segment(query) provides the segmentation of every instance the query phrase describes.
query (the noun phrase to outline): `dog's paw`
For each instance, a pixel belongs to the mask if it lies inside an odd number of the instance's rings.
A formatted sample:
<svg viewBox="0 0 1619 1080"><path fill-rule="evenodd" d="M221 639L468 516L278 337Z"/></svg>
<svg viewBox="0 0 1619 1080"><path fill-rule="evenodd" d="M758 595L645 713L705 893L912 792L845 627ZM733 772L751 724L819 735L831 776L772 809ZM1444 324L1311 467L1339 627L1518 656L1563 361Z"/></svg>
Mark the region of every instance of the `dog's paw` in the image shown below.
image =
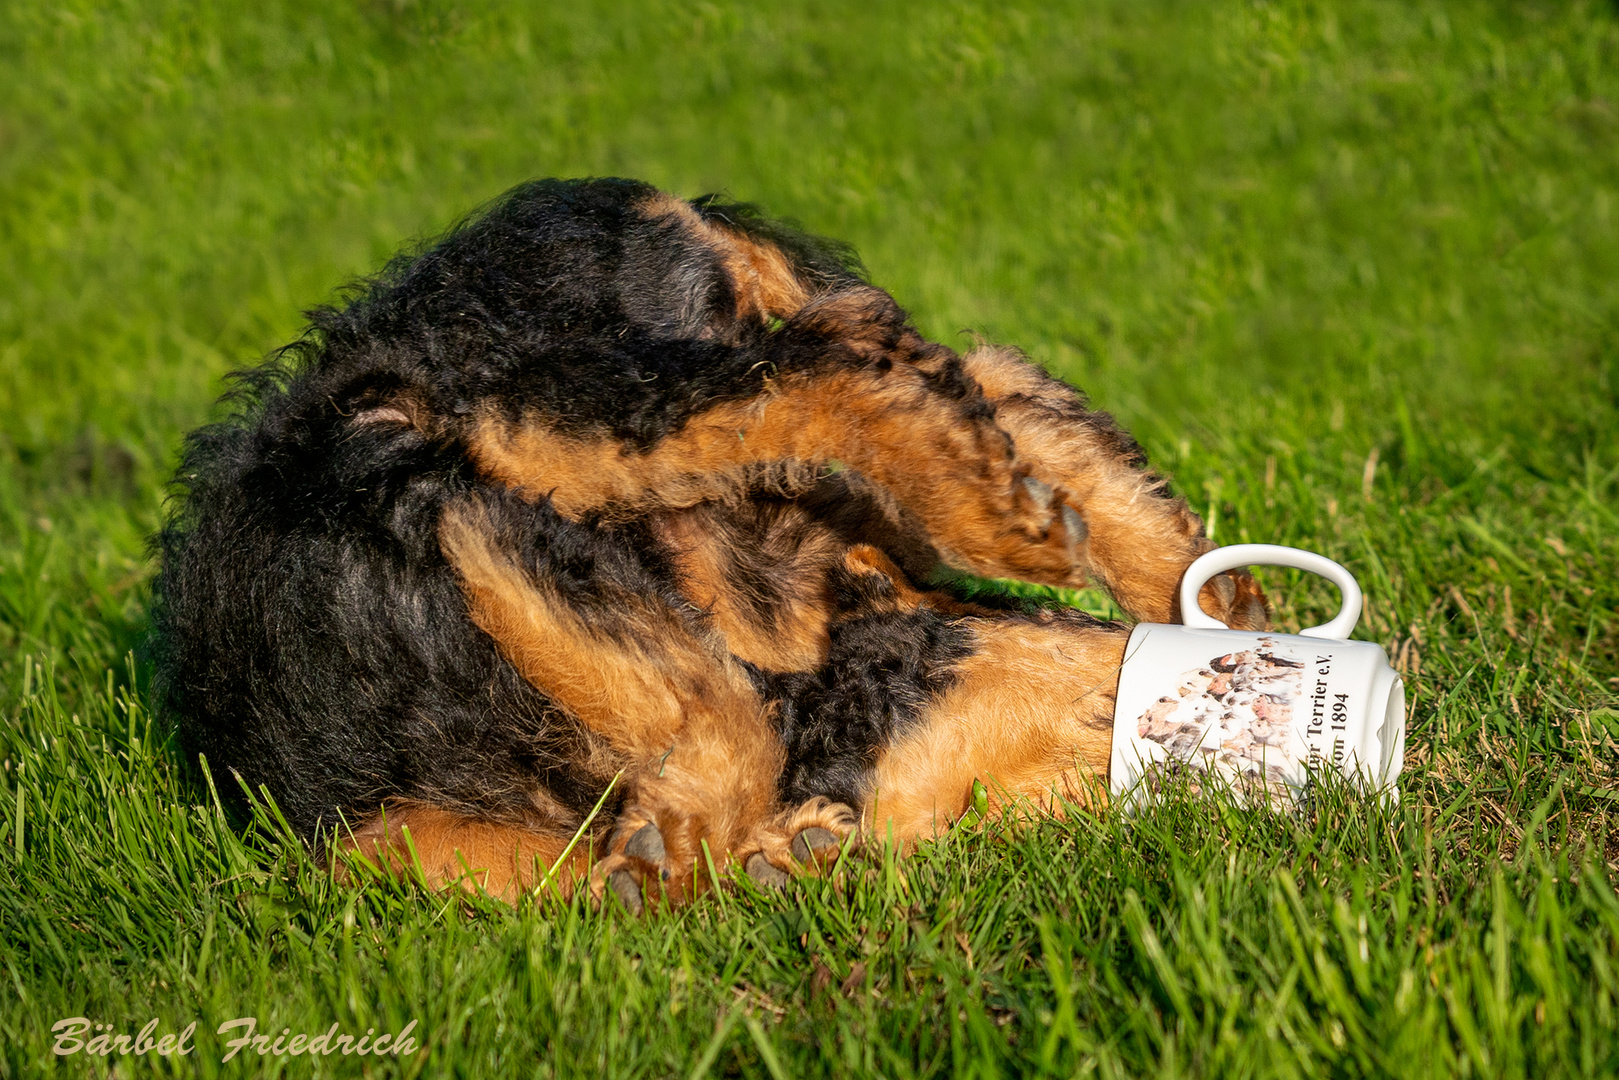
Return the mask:
<svg viewBox="0 0 1619 1080"><path fill-rule="evenodd" d="M1046 483L1023 468L1013 469L1010 491L1010 511L1005 518L1001 539L999 561L1011 576L1056 585L1082 583L1083 575L1079 568L1089 531L1083 518L1064 489Z"/></svg>
<svg viewBox="0 0 1619 1080"><path fill-rule="evenodd" d="M782 889L792 876L825 872L837 861L850 837L858 834L859 816L846 805L818 798L784 811L750 831L741 841L730 845L707 835L700 823L689 818L659 822L654 815L633 808L625 812L614 831L608 854L597 862L591 872L591 893L599 904L611 896L633 915L641 915L650 907L684 905L715 886L728 888L739 868L763 888Z"/></svg>
<svg viewBox="0 0 1619 1080"><path fill-rule="evenodd" d="M608 846L608 854L596 862L591 872L591 892L599 903L611 894L632 914L641 915L649 904L675 906L688 902L705 889L706 869L700 865L702 824L689 818L659 822L658 815L632 806L620 818Z"/></svg>
<svg viewBox="0 0 1619 1080"><path fill-rule="evenodd" d="M858 839L859 818L855 811L846 805L818 797L784 812L775 819L754 832L749 843L740 849L743 869L758 884L768 888L783 888L792 876L823 873L835 864L851 837Z"/></svg>
<svg viewBox="0 0 1619 1080"><path fill-rule="evenodd" d="M1211 577L1199 592L1199 604L1203 610L1232 629L1247 630L1267 630L1270 626L1268 603L1263 591L1250 573L1242 570L1234 570Z"/></svg>

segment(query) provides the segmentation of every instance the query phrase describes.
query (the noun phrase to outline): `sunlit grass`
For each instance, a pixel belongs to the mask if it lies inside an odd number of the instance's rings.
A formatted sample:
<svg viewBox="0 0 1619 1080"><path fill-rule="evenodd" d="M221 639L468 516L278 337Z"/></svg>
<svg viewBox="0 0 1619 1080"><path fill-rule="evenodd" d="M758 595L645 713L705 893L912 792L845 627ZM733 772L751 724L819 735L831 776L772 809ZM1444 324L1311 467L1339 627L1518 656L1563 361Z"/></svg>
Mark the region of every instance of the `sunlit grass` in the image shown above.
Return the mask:
<svg viewBox="0 0 1619 1080"><path fill-rule="evenodd" d="M430 1075L1377 1075L1604 1076L1619 1072L1619 630L1619 31L1611 4L1274 3L461 5L429 2L3 5L0 12L0 677L0 1076L52 1067L50 1024L78 1014L132 1033L153 1016L170 1032L198 1020L197 1051L170 1074L308 1073L306 1058L220 1062L219 1023L254 1015L263 1030L420 1030L426 1049L372 1070ZM339 887L267 819L242 834L146 713L147 549L182 432L206 419L222 375L296 335L302 310L523 177L635 175L687 195L720 189L852 242L929 335L964 347L963 329L1020 345L1120 417L1223 541L1283 542L1320 549L1355 569L1370 597L1360 636L1383 643L1408 680L1411 721L1403 802L1381 809L1336 793L1299 821L1203 802L1026 827L969 828L901 863L878 854L843 879L636 920L575 904L506 909L390 885ZM1287 571L1263 573L1284 628L1317 622L1335 600L1329 586ZM1109 613L1105 596L1024 593ZM320 1074L361 1071L341 1054L318 1062Z"/></svg>

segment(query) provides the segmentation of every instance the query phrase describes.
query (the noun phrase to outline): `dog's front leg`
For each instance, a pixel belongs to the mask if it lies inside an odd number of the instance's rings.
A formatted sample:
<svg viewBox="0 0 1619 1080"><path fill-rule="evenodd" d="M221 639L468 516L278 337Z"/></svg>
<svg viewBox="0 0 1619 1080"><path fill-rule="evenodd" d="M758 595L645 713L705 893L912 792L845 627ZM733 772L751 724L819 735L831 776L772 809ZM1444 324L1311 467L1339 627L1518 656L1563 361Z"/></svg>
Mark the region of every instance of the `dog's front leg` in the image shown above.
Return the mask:
<svg viewBox="0 0 1619 1080"><path fill-rule="evenodd" d="M1105 415L1088 410L1079 394L1010 348L979 347L962 358L966 368L994 405L996 422L1012 436L1019 456L1046 481L1064 488L1087 527L1082 562L1134 618L1152 622L1180 622L1179 584L1186 567L1199 555L1217 546L1205 536L1202 521L1148 469L1138 446ZM1212 578L1199 597L1203 608L1236 629L1263 629L1269 626L1265 597L1249 573L1235 571Z"/></svg>
<svg viewBox="0 0 1619 1080"><path fill-rule="evenodd" d="M802 807L782 806L776 789L784 758L783 746L753 685L734 658L626 555L609 547L582 554L588 529L558 519L546 506L494 495L447 509L440 527L440 546L460 577L471 617L526 679L584 726L621 772L626 800L589 872L590 885L598 897L610 890L637 912L648 898L684 903L742 865L768 880L778 880L810 860L809 851L841 840L858 824L852 810L822 800Z"/></svg>

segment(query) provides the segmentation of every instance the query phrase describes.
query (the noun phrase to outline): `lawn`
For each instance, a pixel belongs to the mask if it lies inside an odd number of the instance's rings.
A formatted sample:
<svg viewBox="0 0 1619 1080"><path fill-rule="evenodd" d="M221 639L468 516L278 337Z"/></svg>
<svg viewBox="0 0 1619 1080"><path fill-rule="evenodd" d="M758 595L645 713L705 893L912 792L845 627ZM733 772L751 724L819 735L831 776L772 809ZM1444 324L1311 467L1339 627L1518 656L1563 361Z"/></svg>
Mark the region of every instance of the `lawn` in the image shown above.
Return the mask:
<svg viewBox="0 0 1619 1080"><path fill-rule="evenodd" d="M571 3L16 0L0 17L0 1075L751 1076L1614 1076L1619 1069L1619 9L1596 3L1281 2ZM1303 819L1184 799L1145 814L962 828L903 863L876 853L835 884L809 881L778 897L745 891L642 921L580 903L511 910L395 886L335 887L265 814L249 828L227 819L147 707L148 551L183 432L211 417L224 375L298 334L302 311L521 179L594 174L635 175L687 196L719 189L851 242L929 336L963 347L974 333L1020 345L1126 423L1224 542L1273 541L1317 548L1352 567L1370 596L1359 636L1382 643L1408 679L1409 765L1397 809L1328 791ZM262 1033L414 1032L419 1050L401 1057L226 1055L220 1024L251 1016ZM158 1036L197 1023L187 1058L53 1058L51 1025L76 1015L130 1036L155 1017ZM1285 629L1328 615L1331 587L1279 570L1263 574Z"/></svg>

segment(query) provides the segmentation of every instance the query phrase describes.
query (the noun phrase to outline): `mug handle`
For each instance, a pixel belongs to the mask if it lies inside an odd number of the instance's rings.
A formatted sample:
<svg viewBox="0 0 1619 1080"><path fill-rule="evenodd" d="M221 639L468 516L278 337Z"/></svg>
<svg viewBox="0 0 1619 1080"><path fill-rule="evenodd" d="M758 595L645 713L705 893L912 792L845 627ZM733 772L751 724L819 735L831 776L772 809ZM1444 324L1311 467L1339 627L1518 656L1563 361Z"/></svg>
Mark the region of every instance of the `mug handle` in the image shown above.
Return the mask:
<svg viewBox="0 0 1619 1080"><path fill-rule="evenodd" d="M1354 576L1342 565L1322 555L1301 549L1269 544L1238 544L1214 549L1197 558L1185 571L1180 592L1183 626L1205 629L1229 629L1226 625L1203 611L1198 602L1198 595L1203 585L1216 574L1243 567L1257 565L1285 566L1310 571L1326 578L1338 586L1343 597L1339 613L1327 623L1299 631L1302 636L1327 639L1347 639L1357 623L1363 607L1363 594Z"/></svg>

